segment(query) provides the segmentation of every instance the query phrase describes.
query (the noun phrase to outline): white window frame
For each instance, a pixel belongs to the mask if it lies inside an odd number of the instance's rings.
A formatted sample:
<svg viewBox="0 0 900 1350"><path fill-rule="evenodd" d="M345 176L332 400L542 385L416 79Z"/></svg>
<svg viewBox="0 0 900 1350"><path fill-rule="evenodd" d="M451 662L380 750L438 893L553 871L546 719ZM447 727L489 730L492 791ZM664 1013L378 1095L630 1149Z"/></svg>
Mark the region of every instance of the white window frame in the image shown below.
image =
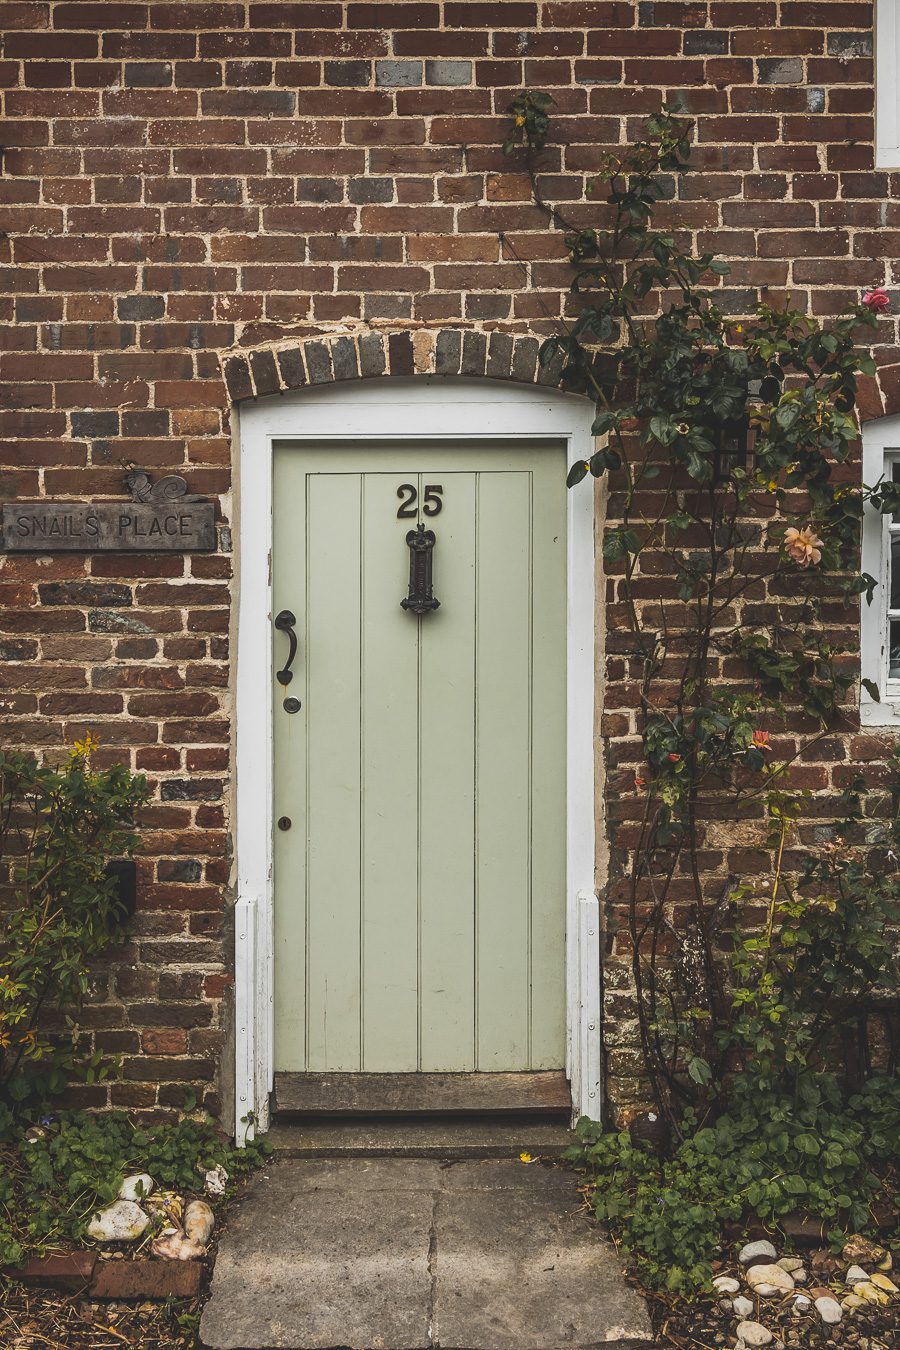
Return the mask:
<svg viewBox="0 0 900 1350"><path fill-rule="evenodd" d="M893 169L900 168L900 0L876 0L875 19L875 110L876 138L875 167Z"/></svg>
<svg viewBox="0 0 900 1350"><path fill-rule="evenodd" d="M867 690L861 686L860 703L861 722L866 725L900 726L900 678L890 679L888 662L889 626L892 617L900 622L900 610L890 610L889 601L891 536L900 536L900 526L867 504L864 511L862 538L862 571L874 577L878 583L870 604L861 597L861 675L875 684L880 692L880 701L874 700ZM900 461L900 415L871 421L863 428L863 482L871 488L883 477L890 476L893 464Z"/></svg>
<svg viewBox="0 0 900 1350"><path fill-rule="evenodd" d="M273 985L274 921L272 853L273 811L272 516L273 441L421 441L434 438L510 440L543 437L566 441L568 462L591 455L593 406L587 399L537 386L431 376L412 379L389 378L325 385L239 406L235 420L239 444L237 495L237 648L235 693L235 816L237 895L235 910L235 1135L239 1145L268 1128L268 1104L273 1082ZM601 1002L601 930L595 878L595 823L598 802L595 715L595 494L586 483L567 497L567 827L566 902L567 1071L572 1087L573 1117L602 1118Z"/></svg>

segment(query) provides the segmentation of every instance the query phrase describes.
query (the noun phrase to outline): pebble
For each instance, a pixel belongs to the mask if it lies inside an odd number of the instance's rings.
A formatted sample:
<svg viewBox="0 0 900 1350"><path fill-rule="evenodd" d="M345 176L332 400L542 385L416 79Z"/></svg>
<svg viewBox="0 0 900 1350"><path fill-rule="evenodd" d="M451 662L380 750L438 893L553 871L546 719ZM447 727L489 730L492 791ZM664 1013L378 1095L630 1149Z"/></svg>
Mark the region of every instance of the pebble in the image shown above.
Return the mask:
<svg viewBox="0 0 900 1350"><path fill-rule="evenodd" d="M203 1171L205 1188L208 1194L215 1195L220 1195L224 1194L229 1175L226 1169L221 1165L217 1165L209 1170Z"/></svg>
<svg viewBox="0 0 900 1350"><path fill-rule="evenodd" d="M154 1255L167 1259L176 1260L187 1260L199 1258L205 1255L205 1248L197 1242L175 1231L157 1238L151 1243L151 1250Z"/></svg>
<svg viewBox="0 0 900 1350"><path fill-rule="evenodd" d="M795 1313L799 1314L807 1312L812 1305L812 1300L805 1294L797 1294L793 1300L792 1307Z"/></svg>
<svg viewBox="0 0 900 1350"><path fill-rule="evenodd" d="M843 1254L846 1259L851 1262L877 1265L885 1260L888 1254L885 1248L872 1242L858 1234L853 1234L843 1246Z"/></svg>
<svg viewBox="0 0 900 1350"><path fill-rule="evenodd" d="M854 1264L848 1268L844 1277L845 1283L852 1285L862 1281L868 1281L869 1277L868 1273L859 1266Z"/></svg>
<svg viewBox="0 0 900 1350"><path fill-rule="evenodd" d="M854 1293L869 1302L875 1304L883 1305L889 1303L889 1297L887 1293L880 1289L872 1281L858 1282L853 1288Z"/></svg>
<svg viewBox="0 0 900 1350"><path fill-rule="evenodd" d="M756 1321L743 1321L738 1324L737 1333L738 1339L747 1346L754 1347L760 1347L768 1345L773 1339L773 1334L765 1327Z"/></svg>
<svg viewBox="0 0 900 1350"><path fill-rule="evenodd" d="M897 1285L884 1274L877 1271L869 1277L870 1283L888 1294L897 1294L899 1291Z"/></svg>
<svg viewBox="0 0 900 1350"><path fill-rule="evenodd" d="M737 1316L741 1318L748 1318L754 1310L754 1302L745 1296L739 1296L734 1298L732 1305L732 1309Z"/></svg>
<svg viewBox="0 0 900 1350"><path fill-rule="evenodd" d="M722 1275L714 1278L712 1282L714 1289L723 1294L736 1294L740 1292L741 1285L739 1281L731 1276Z"/></svg>
<svg viewBox="0 0 900 1350"><path fill-rule="evenodd" d="M767 1297L790 1293L794 1288L794 1282L792 1276L778 1265L767 1264L752 1266L747 1270L746 1277L748 1283L755 1293Z"/></svg>
<svg viewBox="0 0 900 1350"><path fill-rule="evenodd" d="M150 1219L138 1205L132 1201L120 1199L104 1209L94 1214L87 1229L88 1236L100 1241L112 1241L129 1242L140 1238L150 1224Z"/></svg>
<svg viewBox="0 0 900 1350"><path fill-rule="evenodd" d="M193 1200L187 1206L184 1217L184 1228L187 1238L203 1246L209 1241L214 1225L214 1216L211 1208L204 1200Z"/></svg>
<svg viewBox="0 0 900 1350"><path fill-rule="evenodd" d="M738 1254L738 1259L741 1264L745 1264L759 1257L769 1257L774 1259L777 1255L777 1251L773 1244L767 1240L757 1240L744 1245Z"/></svg>
<svg viewBox="0 0 900 1350"><path fill-rule="evenodd" d="M791 1274L803 1268L803 1260L795 1256L786 1256L779 1259L776 1263L784 1270Z"/></svg>
<svg viewBox="0 0 900 1350"><path fill-rule="evenodd" d="M846 1311L852 1311L863 1305L864 1299L853 1292L841 1300L841 1307Z"/></svg>
<svg viewBox="0 0 900 1350"><path fill-rule="evenodd" d="M136 1174L126 1177L122 1182L118 1192L118 1199L123 1200L137 1202L151 1194L155 1185L153 1178L144 1172L143 1174Z"/></svg>
<svg viewBox="0 0 900 1350"><path fill-rule="evenodd" d="M835 1325L841 1321L843 1314L840 1304L832 1296L816 1298L814 1305L823 1322L829 1325Z"/></svg>

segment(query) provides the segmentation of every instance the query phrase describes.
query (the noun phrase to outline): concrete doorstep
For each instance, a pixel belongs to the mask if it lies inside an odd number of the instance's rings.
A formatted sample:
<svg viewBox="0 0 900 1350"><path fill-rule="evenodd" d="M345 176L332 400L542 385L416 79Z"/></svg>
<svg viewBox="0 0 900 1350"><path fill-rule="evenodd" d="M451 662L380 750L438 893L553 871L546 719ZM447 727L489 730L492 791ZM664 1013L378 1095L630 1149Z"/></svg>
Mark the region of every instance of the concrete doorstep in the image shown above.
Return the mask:
<svg viewBox="0 0 900 1350"><path fill-rule="evenodd" d="M592 1225L580 1202L573 1173L559 1166L505 1159L442 1161L431 1158L344 1158L332 1159L281 1158L256 1176L222 1236L200 1333L207 1350L455 1350L590 1350L648 1350L653 1337L645 1303L623 1278L621 1261Z"/></svg>

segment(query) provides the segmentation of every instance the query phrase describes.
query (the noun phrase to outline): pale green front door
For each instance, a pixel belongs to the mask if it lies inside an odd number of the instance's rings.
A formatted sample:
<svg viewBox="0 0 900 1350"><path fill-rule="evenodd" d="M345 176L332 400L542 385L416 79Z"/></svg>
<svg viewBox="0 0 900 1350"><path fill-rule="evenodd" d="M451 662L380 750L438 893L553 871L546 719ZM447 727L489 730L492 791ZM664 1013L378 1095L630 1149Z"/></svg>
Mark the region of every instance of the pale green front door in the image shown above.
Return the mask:
<svg viewBox="0 0 900 1350"><path fill-rule="evenodd" d="M562 443L427 444L417 445L275 446L273 609L294 612L299 646L291 684L274 688L275 816L291 823L275 830L275 1068L290 1071L431 1072L537 1070L563 1067L565 1042L566 487ZM441 607L419 616L400 607L409 590L410 552L405 537L421 522L434 533L433 592ZM275 632L275 670L287 659L288 636ZM301 700L298 713L284 711L285 695Z"/></svg>

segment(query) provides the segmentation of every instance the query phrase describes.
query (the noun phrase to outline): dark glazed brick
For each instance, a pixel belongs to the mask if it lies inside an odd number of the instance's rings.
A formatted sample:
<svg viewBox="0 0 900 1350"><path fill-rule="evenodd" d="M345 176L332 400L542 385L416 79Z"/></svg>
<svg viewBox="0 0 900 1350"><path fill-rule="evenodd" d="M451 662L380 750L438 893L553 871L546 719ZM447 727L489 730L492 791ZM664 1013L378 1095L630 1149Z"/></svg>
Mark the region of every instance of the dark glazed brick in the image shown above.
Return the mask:
<svg viewBox="0 0 900 1350"><path fill-rule="evenodd" d="M163 859L158 863L157 876L160 881L179 882L185 883L196 882L200 880L202 870L200 862L194 859Z"/></svg>
<svg viewBox="0 0 900 1350"><path fill-rule="evenodd" d="M439 334L436 346L436 353L435 370L437 375L455 375L459 373L461 358L461 335L459 331L447 330Z"/></svg>
<svg viewBox="0 0 900 1350"><path fill-rule="evenodd" d="M827 41L827 49L829 56L850 58L857 57L870 57L873 53L872 32L838 32L828 34Z"/></svg>
<svg viewBox="0 0 900 1350"><path fill-rule="evenodd" d="M375 62L375 72L376 84L381 87L414 87L421 86L423 78L422 61L380 60Z"/></svg>
<svg viewBox="0 0 900 1350"><path fill-rule="evenodd" d="M558 387L566 361L565 353L559 351L547 364L539 360L536 382L542 385Z"/></svg>
<svg viewBox="0 0 900 1350"><path fill-rule="evenodd" d="M438 86L452 86L469 85L472 81L472 61L425 60L425 79L427 85Z"/></svg>
<svg viewBox="0 0 900 1350"><path fill-rule="evenodd" d="M486 335L480 332L468 331L463 334L462 360L460 373L465 376L482 376L485 372L486 350Z"/></svg>
<svg viewBox="0 0 900 1350"><path fill-rule="evenodd" d="M759 59L758 64L758 77L760 85L777 85L798 84L803 82L803 61L796 57L781 59Z"/></svg>
<svg viewBox="0 0 900 1350"><path fill-rule="evenodd" d="M342 337L335 340L332 345L332 358L335 380L356 379L359 374L356 347L352 339L348 337Z"/></svg>
<svg viewBox="0 0 900 1350"><path fill-rule="evenodd" d="M153 437L168 435L171 417L167 409L152 409L150 410L126 411L122 413L122 435L127 436Z"/></svg>
<svg viewBox="0 0 900 1350"><path fill-rule="evenodd" d="M706 55L723 55L728 53L729 39L726 32L707 30L685 32L683 49L685 56Z"/></svg>
<svg viewBox="0 0 900 1350"><path fill-rule="evenodd" d="M273 353L268 351L250 353L250 364L257 395L263 395L277 392L280 387L277 369Z"/></svg>
<svg viewBox="0 0 900 1350"><path fill-rule="evenodd" d="M232 401L237 402L253 396L253 387L251 382L248 364L244 357L234 356L227 359L224 363L224 375L227 389Z"/></svg>
<svg viewBox="0 0 900 1350"><path fill-rule="evenodd" d="M104 411L100 412L72 412L71 417L72 436L88 438L117 436L119 432L119 413L114 411Z"/></svg>
<svg viewBox="0 0 900 1350"><path fill-rule="evenodd" d="M508 378L510 374L513 349L513 340L512 335L499 332L495 332L490 335L486 372L487 376L493 378Z"/></svg>
<svg viewBox="0 0 900 1350"><path fill-rule="evenodd" d="M140 294L121 297L118 302L118 314L119 318L126 321L135 322L160 318L165 312L165 299L162 295Z"/></svg>
<svg viewBox="0 0 900 1350"><path fill-rule="evenodd" d="M186 779L166 779L161 783L160 796L162 801L209 801L220 800L222 793L222 782L216 779L210 780L196 778Z"/></svg>
<svg viewBox="0 0 900 1350"><path fill-rule="evenodd" d="M531 383L533 381L538 352L538 341L534 338L526 338L518 337L515 341L511 373L514 380Z"/></svg>
<svg viewBox="0 0 900 1350"><path fill-rule="evenodd" d="M94 606L103 607L130 606L134 603L130 586L104 581L81 581L47 583L41 584L38 588L42 604L49 606Z"/></svg>
<svg viewBox="0 0 900 1350"><path fill-rule="evenodd" d="M385 373L385 354L383 337L377 333L366 333L359 339L360 371L363 378L375 377Z"/></svg>
<svg viewBox="0 0 900 1350"><path fill-rule="evenodd" d="M355 204L385 203L392 200L394 193L394 181L389 178L359 178L351 179L348 185L348 196L350 201Z"/></svg>
<svg viewBox="0 0 900 1350"><path fill-rule="evenodd" d="M317 341L306 343L305 353L308 375L310 384L326 383L333 381L333 374L330 350L325 342Z"/></svg>
<svg viewBox="0 0 900 1350"><path fill-rule="evenodd" d="M125 86L139 88L160 88L169 86L172 81L172 65L167 62L125 62Z"/></svg>
<svg viewBox="0 0 900 1350"><path fill-rule="evenodd" d="M339 202L343 200L343 185L341 181L333 178L303 178L298 180L297 187L297 200L315 202Z"/></svg>
<svg viewBox="0 0 900 1350"><path fill-rule="evenodd" d="M414 361L411 337L409 333L389 334L389 346L390 372L392 376L410 376L414 374Z"/></svg>
<svg viewBox="0 0 900 1350"><path fill-rule="evenodd" d="M276 354L283 384L288 388L300 388L306 383L306 374L303 362L302 352L299 347L284 350Z"/></svg>
<svg viewBox="0 0 900 1350"><path fill-rule="evenodd" d="M371 66L368 60L354 60L352 61L326 61L324 65L325 77L325 84L330 86L345 87L353 87L368 86L371 74Z"/></svg>

